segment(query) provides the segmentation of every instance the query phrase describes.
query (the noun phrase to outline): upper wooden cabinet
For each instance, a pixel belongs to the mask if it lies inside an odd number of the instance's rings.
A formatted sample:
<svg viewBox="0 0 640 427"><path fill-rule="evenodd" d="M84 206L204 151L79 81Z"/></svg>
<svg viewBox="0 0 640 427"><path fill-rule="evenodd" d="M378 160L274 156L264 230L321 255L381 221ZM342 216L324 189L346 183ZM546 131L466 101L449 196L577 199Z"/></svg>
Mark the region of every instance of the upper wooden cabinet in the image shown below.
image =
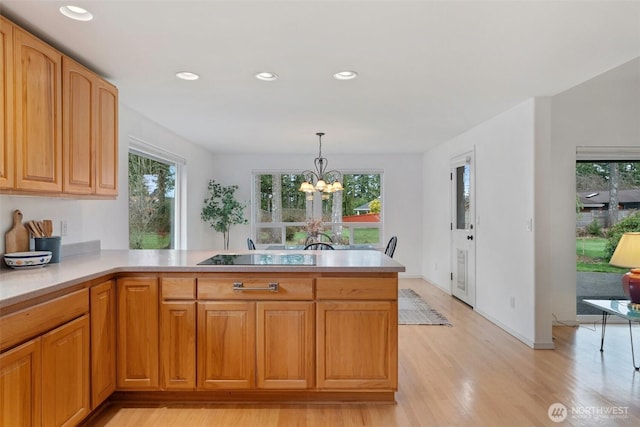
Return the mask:
<svg viewBox="0 0 640 427"><path fill-rule="evenodd" d="M14 188L14 171L13 116L13 87L14 83L13 78L13 25L0 15L0 102L1 106L0 121L0 188Z"/></svg>
<svg viewBox="0 0 640 427"><path fill-rule="evenodd" d="M96 100L95 89L95 79L89 71L74 61L64 57L63 62L63 85L65 89L63 95L63 109L66 119L63 124L63 155L65 172L63 190L68 193L83 194L93 194L95 186L95 107Z"/></svg>
<svg viewBox="0 0 640 427"><path fill-rule="evenodd" d="M14 27L14 40L15 116L15 188L21 190L56 192L62 191L62 120L61 107L62 85L62 55L50 46L21 29Z"/></svg>
<svg viewBox="0 0 640 427"><path fill-rule="evenodd" d="M0 17L0 102L2 109L0 116L0 191L6 193L39 195L62 194L78 197L115 198L118 193L118 89L83 66L4 18Z"/></svg>
<svg viewBox="0 0 640 427"><path fill-rule="evenodd" d="M96 136L96 185L95 194L105 196L116 196L118 193L117 170L118 172L118 95L117 88L113 86L101 79L100 78L97 82Z"/></svg>
<svg viewBox="0 0 640 427"><path fill-rule="evenodd" d="M117 195L117 89L100 78L92 72L69 58L63 57L63 125L64 193L113 196Z"/></svg>

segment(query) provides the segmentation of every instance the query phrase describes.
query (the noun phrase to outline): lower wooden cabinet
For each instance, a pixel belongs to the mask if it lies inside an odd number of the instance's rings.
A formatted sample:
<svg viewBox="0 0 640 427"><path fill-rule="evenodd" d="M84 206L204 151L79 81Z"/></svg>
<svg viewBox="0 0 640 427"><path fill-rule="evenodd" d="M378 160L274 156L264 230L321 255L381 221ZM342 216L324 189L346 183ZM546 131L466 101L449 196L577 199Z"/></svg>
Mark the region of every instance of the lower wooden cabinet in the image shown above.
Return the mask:
<svg viewBox="0 0 640 427"><path fill-rule="evenodd" d="M317 302L317 343L318 348L317 369L318 389L388 389L395 390L397 386L397 303L393 301L337 301L337 302Z"/></svg>
<svg viewBox="0 0 640 427"><path fill-rule="evenodd" d="M256 307L257 313L257 346L256 350L257 376L257 389L311 389L314 385L315 360L314 355L315 322L314 317L314 303L305 301L285 302L258 302Z"/></svg>
<svg viewBox="0 0 640 427"><path fill-rule="evenodd" d="M0 319L0 341L3 352L0 356L0 426L76 426L90 411L90 377L89 362L90 354L89 319L89 290L84 289L17 311L4 315Z"/></svg>
<svg viewBox="0 0 640 427"><path fill-rule="evenodd" d="M134 274L111 280L91 282L82 289L52 300L4 315L0 319L0 415L0 426L76 426L115 391L179 391L216 397L265 400L290 399L316 400L345 398L392 401L397 385L397 275L314 277L308 274L289 274L282 277L259 274L185 274L168 277L164 274Z"/></svg>
<svg viewBox="0 0 640 427"><path fill-rule="evenodd" d="M158 356L159 349L158 288L158 279L154 277L125 277L117 279L117 322L118 340L117 363L117 389L126 389L153 390L159 389Z"/></svg>
<svg viewBox="0 0 640 427"><path fill-rule="evenodd" d="M116 387L116 323L115 319L116 309L116 289L115 280L110 280L94 286L90 289L91 331L91 406L93 410L110 396Z"/></svg>
<svg viewBox="0 0 640 427"><path fill-rule="evenodd" d="M90 412L89 385L89 315L84 315L0 355L0 426L75 426Z"/></svg>
<svg viewBox="0 0 640 427"><path fill-rule="evenodd" d="M198 285L198 299L195 290L195 279L162 277L161 282L162 301L160 305L160 342L161 350L160 367L162 388L168 390L249 390L272 389L293 390L314 388L315 334L314 303L312 299L312 281L308 279L269 280L281 284L282 293L261 290L265 281L245 276L244 283L251 283L250 291L228 292L234 284L225 278L206 279ZM279 295L284 301L273 300ZM222 300L208 300L219 296Z"/></svg>
<svg viewBox="0 0 640 427"><path fill-rule="evenodd" d="M42 336L42 427L72 426L78 424L90 411L89 352L89 315L84 315Z"/></svg>
<svg viewBox="0 0 640 427"><path fill-rule="evenodd" d="M41 400L42 396L41 385L41 347L40 338L36 338L0 355L0 426L9 426L37 427L41 425Z"/></svg>
<svg viewBox="0 0 640 427"><path fill-rule="evenodd" d="M368 390L372 391L397 390L398 349L397 334L398 323L397 314L397 276L381 275L364 275L348 277L324 277L316 279L316 315L317 357L316 366L317 388L321 390Z"/></svg>
<svg viewBox="0 0 640 427"><path fill-rule="evenodd" d="M255 302L237 301L222 301L218 302L198 302L198 348L197 352L198 368L198 388L204 390L227 389L250 389L255 387Z"/></svg>
<svg viewBox="0 0 640 427"><path fill-rule="evenodd" d="M170 390L194 390L196 386L196 305L195 301L186 302L178 301L162 302L160 309L160 344L161 348L160 359L160 375L163 389Z"/></svg>
<svg viewBox="0 0 640 427"><path fill-rule="evenodd" d="M197 360L198 366L198 388L204 390L243 389L310 389L314 383L314 335L313 302L269 301L217 301L215 302L198 302L198 328Z"/></svg>

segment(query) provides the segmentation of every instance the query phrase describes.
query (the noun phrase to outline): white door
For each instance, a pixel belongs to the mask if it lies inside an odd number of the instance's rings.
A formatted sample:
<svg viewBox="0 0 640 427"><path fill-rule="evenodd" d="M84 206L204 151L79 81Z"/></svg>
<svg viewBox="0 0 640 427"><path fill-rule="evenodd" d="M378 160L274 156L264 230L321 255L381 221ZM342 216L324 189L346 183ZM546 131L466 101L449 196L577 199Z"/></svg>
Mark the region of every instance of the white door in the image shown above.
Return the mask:
<svg viewBox="0 0 640 427"><path fill-rule="evenodd" d="M451 217L451 239L452 243L451 264L452 295L473 307L475 303L475 205L474 182L474 164L475 160L474 151L472 150L451 159L451 192L452 196Z"/></svg>

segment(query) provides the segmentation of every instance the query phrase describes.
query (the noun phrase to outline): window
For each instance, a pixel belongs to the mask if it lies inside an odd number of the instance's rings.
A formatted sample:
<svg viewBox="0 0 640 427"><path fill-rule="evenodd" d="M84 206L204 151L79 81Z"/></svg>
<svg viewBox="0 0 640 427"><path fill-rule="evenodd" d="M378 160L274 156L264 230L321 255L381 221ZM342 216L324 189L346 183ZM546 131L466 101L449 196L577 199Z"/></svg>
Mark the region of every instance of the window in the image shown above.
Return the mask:
<svg viewBox="0 0 640 427"><path fill-rule="evenodd" d="M632 160L620 161L616 160L580 161L576 162L576 261L577 279L576 290L578 315L599 315L598 310L583 303L582 299L627 299L621 287L621 275L629 270L609 265L609 260L617 243L616 233L609 234L610 228L619 223L633 224L631 217L636 216L640 207L640 162ZM628 225L619 224L624 227Z"/></svg>
<svg viewBox="0 0 640 427"><path fill-rule="evenodd" d="M129 219L129 249L178 249L182 248L180 220L180 177L182 162L175 157L138 141L130 150L128 159Z"/></svg>
<svg viewBox="0 0 640 427"><path fill-rule="evenodd" d="M379 245L381 241L382 213L382 174L378 172L343 174L343 191L329 194L314 193L312 198L308 200L305 193L298 191L304 178L300 174L285 172L254 172L253 213L252 223L256 244L261 245L277 244L302 245L307 237L306 223L311 219L321 220L323 224L323 232L329 235L334 243L349 244L364 244Z"/></svg>

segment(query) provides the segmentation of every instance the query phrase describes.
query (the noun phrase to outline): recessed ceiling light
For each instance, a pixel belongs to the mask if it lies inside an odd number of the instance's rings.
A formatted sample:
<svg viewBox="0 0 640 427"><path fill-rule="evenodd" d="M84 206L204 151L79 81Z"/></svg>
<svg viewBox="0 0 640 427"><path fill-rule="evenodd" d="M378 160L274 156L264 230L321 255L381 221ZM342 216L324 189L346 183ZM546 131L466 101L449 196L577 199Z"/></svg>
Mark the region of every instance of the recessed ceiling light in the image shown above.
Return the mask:
<svg viewBox="0 0 640 427"><path fill-rule="evenodd" d="M350 80L355 78L359 75L354 71L341 71L343 72L338 72L333 75L334 78L338 80Z"/></svg>
<svg viewBox="0 0 640 427"><path fill-rule="evenodd" d="M176 77L177 77L184 80L197 80L199 77L200 76L196 74L191 72L185 71L181 72L176 73Z"/></svg>
<svg viewBox="0 0 640 427"><path fill-rule="evenodd" d="M82 21L89 21L93 19L93 14L83 8L76 6L71 5L68 5L60 7L59 11L65 16L71 19Z"/></svg>
<svg viewBox="0 0 640 427"><path fill-rule="evenodd" d="M273 81L277 79L278 75L274 73L270 72L261 72L257 74L256 73L256 78L265 81Z"/></svg>

